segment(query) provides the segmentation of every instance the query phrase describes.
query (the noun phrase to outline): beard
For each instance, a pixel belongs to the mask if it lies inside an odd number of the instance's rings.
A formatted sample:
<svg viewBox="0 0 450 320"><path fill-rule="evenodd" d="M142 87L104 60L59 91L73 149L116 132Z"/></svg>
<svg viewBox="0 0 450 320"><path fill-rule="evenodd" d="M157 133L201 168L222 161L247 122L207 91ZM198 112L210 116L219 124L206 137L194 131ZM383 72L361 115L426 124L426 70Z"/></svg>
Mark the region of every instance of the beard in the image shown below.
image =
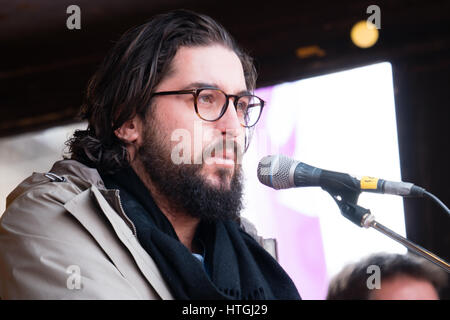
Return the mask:
<svg viewBox="0 0 450 320"><path fill-rule="evenodd" d="M168 143L163 142L164 133L159 132L157 123L152 123L144 128L144 141L137 153L148 177L161 195L165 197L171 209L184 212L188 215L209 222L229 220L238 220L243 206L242 199L243 195L242 166L235 161L234 172L230 173L229 169L217 168L216 172L220 181L219 186L213 186L201 174L203 164L176 164L172 161ZM226 183L230 180L228 189Z"/></svg>

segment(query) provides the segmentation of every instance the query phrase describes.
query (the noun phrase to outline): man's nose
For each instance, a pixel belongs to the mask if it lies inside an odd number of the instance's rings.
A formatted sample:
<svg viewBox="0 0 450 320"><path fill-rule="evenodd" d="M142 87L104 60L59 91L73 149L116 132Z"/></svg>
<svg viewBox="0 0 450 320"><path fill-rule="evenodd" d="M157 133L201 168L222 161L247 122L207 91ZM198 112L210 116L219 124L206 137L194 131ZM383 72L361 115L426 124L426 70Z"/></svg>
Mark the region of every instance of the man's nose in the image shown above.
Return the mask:
<svg viewBox="0 0 450 320"><path fill-rule="evenodd" d="M227 130L229 134L232 133L236 136L240 134L243 130L243 128L238 117L234 104L234 98L230 97L228 101L228 106L226 111L222 117L217 121L217 128L224 134Z"/></svg>

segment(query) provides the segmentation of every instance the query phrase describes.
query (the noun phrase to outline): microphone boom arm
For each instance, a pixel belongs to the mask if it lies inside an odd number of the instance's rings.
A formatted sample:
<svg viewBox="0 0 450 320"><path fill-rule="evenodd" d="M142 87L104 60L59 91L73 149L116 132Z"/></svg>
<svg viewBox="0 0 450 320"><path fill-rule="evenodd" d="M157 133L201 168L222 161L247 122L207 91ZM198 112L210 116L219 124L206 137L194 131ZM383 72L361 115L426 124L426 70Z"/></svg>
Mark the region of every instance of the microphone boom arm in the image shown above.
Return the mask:
<svg viewBox="0 0 450 320"><path fill-rule="evenodd" d="M377 222L369 210L358 205L357 202L360 192L355 190L338 188L334 189L328 188L322 188L331 195L337 204L340 210L342 215L360 227L368 228L371 227L403 245L410 250L445 270L446 272L450 273L450 267L449 263L431 252L419 246L391 230L385 226Z"/></svg>

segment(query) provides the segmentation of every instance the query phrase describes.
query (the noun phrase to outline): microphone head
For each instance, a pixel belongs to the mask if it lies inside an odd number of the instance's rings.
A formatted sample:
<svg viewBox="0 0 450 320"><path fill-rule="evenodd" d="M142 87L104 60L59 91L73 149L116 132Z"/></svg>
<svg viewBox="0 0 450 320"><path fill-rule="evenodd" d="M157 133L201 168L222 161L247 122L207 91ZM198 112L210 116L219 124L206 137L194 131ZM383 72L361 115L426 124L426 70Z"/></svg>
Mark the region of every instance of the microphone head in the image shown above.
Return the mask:
<svg viewBox="0 0 450 320"><path fill-rule="evenodd" d="M283 155L270 155L262 158L258 164L257 173L258 178L261 183L272 188L277 189L283 189L290 188L295 186L293 178L293 170L298 163L299 162Z"/></svg>

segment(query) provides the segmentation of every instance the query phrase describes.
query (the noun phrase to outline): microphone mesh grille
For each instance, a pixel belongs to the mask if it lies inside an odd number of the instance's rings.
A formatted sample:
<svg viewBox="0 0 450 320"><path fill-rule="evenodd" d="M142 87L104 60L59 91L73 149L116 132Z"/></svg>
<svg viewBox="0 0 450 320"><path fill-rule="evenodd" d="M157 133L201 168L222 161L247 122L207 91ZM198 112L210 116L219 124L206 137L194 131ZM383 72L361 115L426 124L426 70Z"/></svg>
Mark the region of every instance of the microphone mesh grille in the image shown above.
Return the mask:
<svg viewBox="0 0 450 320"><path fill-rule="evenodd" d="M292 183L291 183L289 178L290 170L292 166L295 162L294 160L282 155L268 156L262 158L258 165L258 177L261 183L266 185L275 189L283 189L293 187Z"/></svg>

